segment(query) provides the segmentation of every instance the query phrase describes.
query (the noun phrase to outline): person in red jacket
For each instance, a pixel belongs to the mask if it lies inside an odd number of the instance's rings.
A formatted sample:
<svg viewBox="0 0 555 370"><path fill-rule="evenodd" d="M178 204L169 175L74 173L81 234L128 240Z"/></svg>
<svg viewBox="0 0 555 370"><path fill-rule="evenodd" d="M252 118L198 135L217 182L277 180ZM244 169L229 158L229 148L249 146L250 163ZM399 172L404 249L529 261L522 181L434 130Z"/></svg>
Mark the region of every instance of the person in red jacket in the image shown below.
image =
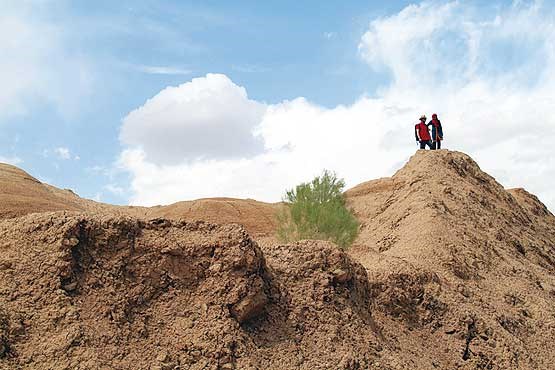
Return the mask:
<svg viewBox="0 0 555 370"><path fill-rule="evenodd" d="M443 132L441 122L438 118L436 113L435 115L435 112L432 116L432 120L428 123L428 126L431 126L432 132L432 149L441 149L441 142L443 139Z"/></svg>
<svg viewBox="0 0 555 370"><path fill-rule="evenodd" d="M432 149L432 145L431 138L428 128L426 124L426 117L427 116L423 115L420 117L420 121L419 123L415 125L415 133L416 141L420 143L420 149L425 149L426 145L431 149Z"/></svg>

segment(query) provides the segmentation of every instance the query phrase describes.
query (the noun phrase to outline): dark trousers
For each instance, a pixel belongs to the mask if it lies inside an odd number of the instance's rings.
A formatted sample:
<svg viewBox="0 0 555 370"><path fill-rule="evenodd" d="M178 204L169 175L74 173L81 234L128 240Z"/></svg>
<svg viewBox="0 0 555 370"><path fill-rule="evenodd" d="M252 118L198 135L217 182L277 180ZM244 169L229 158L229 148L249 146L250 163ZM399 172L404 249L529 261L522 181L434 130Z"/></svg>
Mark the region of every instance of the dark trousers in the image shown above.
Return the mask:
<svg viewBox="0 0 555 370"><path fill-rule="evenodd" d="M439 149L441 149L441 142L439 139L438 141L434 141L432 144L432 150Z"/></svg>
<svg viewBox="0 0 555 370"><path fill-rule="evenodd" d="M423 141L420 141L420 149L425 149L426 145L432 150L433 149L434 149L432 145L432 142L429 140L425 141L421 140Z"/></svg>

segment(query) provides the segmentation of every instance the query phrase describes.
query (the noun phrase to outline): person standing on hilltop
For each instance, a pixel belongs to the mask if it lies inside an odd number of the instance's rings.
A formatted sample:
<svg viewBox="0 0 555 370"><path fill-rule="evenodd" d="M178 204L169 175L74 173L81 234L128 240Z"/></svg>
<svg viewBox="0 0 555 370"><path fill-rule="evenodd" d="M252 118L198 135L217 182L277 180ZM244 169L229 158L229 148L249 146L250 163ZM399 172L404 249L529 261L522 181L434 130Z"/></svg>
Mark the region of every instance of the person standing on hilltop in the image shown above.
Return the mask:
<svg viewBox="0 0 555 370"><path fill-rule="evenodd" d="M430 134L428 128L426 124L426 117L427 116L423 115L420 117L420 121L419 123L415 125L415 135L417 143L420 143L420 149L425 149L426 145L431 149L433 149Z"/></svg>
<svg viewBox="0 0 555 370"><path fill-rule="evenodd" d="M435 112L432 116L432 120L428 123L428 126L431 126L432 136L432 150L439 149L441 149L441 142L443 139L443 132L441 122L438 118L436 113L435 115Z"/></svg>

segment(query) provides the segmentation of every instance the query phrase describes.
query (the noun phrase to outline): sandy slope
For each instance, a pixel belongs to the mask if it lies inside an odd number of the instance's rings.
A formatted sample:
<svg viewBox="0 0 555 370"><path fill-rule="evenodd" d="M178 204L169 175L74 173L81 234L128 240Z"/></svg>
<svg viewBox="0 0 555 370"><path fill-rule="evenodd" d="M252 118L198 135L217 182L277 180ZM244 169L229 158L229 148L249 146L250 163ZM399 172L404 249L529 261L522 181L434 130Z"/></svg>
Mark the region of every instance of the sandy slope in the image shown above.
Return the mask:
<svg viewBox="0 0 555 370"><path fill-rule="evenodd" d="M458 152L439 151L435 152L419 152L391 178L370 181L347 191L348 202L361 222L361 233L350 254L367 268L370 280L379 291L373 311L391 338L396 338L405 349L404 356L412 356L416 368L425 368L434 362L441 368L511 368L548 369L555 359L554 354L547 349L555 331L555 219L538 199L522 190L505 191L493 178L481 171L470 157ZM412 330L407 333L402 329L406 323ZM406 322L399 326L398 318Z"/></svg>
<svg viewBox="0 0 555 370"><path fill-rule="evenodd" d="M201 220L218 223L238 223L242 225L254 236L264 236L271 235L275 229L275 214L279 205L260 202L250 199L212 198L180 202L166 206L144 207L122 206L115 206L81 198L70 190L62 190L41 182L17 167L0 163L0 219L5 218L17 217L28 214L49 211L75 211L91 213L108 213L114 215L126 215L136 217L157 218L157 217L194 220Z"/></svg>
<svg viewBox="0 0 555 370"><path fill-rule="evenodd" d="M70 210L79 211L84 209L79 204L80 199L68 191L66 195L63 190L57 190L43 184L39 181L25 172L13 166L0 163L0 218L4 218L15 217L30 213L59 210Z"/></svg>
<svg viewBox="0 0 555 370"><path fill-rule="evenodd" d="M238 223L244 226L252 236L265 236L272 235L276 228L275 215L278 209L278 204L270 204L249 199L214 198L180 202L166 206L153 207L149 209L148 217L179 218L202 220L217 223Z"/></svg>
<svg viewBox="0 0 555 370"><path fill-rule="evenodd" d="M11 368L266 369L550 369L555 360L551 342L555 334L555 218L536 197L521 189L506 190L463 153L444 151L419 151L393 177L366 182L346 192L348 202L361 222L361 233L348 254L325 242L311 241L282 246L271 237L274 226L272 216L277 206L249 200L208 199L162 207L115 207L82 200L70 192L43 185L13 166L0 167L0 215L6 219L0 223L0 368ZM259 243L254 242L240 226L218 226L194 220L241 223ZM73 212L28 214L66 209Z"/></svg>

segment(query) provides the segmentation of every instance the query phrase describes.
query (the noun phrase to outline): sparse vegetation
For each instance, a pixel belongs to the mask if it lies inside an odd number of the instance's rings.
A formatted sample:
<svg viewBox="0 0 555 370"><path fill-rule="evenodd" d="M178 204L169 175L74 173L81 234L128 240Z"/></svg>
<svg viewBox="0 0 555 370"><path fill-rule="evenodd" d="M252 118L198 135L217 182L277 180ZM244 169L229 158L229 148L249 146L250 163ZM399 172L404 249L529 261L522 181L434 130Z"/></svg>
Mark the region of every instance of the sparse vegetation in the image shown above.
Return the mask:
<svg viewBox="0 0 555 370"><path fill-rule="evenodd" d="M278 214L278 236L282 241L287 242L304 239L318 239L334 241L340 248L347 248L352 244L358 233L358 222L352 213L346 206L343 191L345 184L343 179L338 179L335 173L324 170L321 176L317 176L310 182L297 185L295 189L287 190L283 200L286 204Z"/></svg>

